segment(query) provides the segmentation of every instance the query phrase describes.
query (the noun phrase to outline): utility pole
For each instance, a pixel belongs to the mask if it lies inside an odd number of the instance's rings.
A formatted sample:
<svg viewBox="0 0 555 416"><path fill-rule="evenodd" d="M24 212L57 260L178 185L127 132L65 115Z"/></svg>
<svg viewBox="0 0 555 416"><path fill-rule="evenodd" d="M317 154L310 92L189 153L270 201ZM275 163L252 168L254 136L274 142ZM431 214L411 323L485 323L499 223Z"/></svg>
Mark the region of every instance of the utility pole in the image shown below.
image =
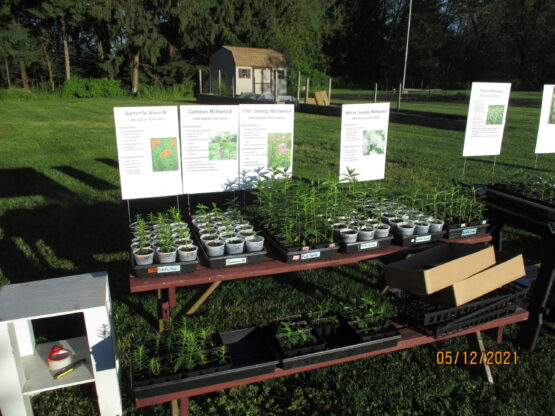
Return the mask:
<svg viewBox="0 0 555 416"><path fill-rule="evenodd" d="M407 32L406 41L405 54L404 65L402 81L402 89L406 88L405 87L406 74L408 55L409 44L410 30L411 23L412 7L412 0L409 0L409 12L408 19Z"/></svg>

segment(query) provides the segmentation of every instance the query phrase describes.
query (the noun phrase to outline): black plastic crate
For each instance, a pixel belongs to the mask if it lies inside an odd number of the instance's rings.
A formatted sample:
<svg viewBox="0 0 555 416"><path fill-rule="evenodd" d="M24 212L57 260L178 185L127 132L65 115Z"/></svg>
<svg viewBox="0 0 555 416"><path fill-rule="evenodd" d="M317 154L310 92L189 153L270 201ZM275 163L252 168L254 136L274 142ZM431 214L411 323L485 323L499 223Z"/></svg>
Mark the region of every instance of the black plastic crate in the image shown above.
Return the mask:
<svg viewBox="0 0 555 416"><path fill-rule="evenodd" d="M510 191L498 189L495 185L487 185L485 188L485 199L501 207L514 211L519 212L528 217L533 217L538 220L550 222L555 221L555 207L551 205L538 200L533 200L518 194L511 193Z"/></svg>
<svg viewBox="0 0 555 416"><path fill-rule="evenodd" d="M341 243L341 251L348 254L352 254L367 251L386 248L390 246L393 239L393 235L388 235L390 236L379 238L375 238L371 240L365 241L359 241L352 243Z"/></svg>
<svg viewBox="0 0 555 416"><path fill-rule="evenodd" d="M447 232L445 236L446 239L456 239L468 237L472 237L480 235L484 235L488 234L489 225L485 219L486 223L475 225L467 225L463 227L448 228Z"/></svg>
<svg viewBox="0 0 555 416"><path fill-rule="evenodd" d="M134 384L133 391L136 398L146 398L163 394L174 393L207 386L260 375L271 373L275 370L278 363L275 351L268 343L266 338L258 328L248 328L226 332L220 334L224 343L229 346L230 355L232 364L228 369L191 377L181 378L180 375L153 379L151 383L139 387Z"/></svg>
<svg viewBox="0 0 555 416"><path fill-rule="evenodd" d="M310 261L329 259L335 258L340 247L335 243L323 243L314 247L301 247L292 249L284 247L281 243L278 242L276 238L266 231L265 230L264 235L269 244L271 244L283 260L289 263L296 263Z"/></svg>
<svg viewBox="0 0 555 416"><path fill-rule="evenodd" d="M394 232L394 243L400 246L406 247L410 247L422 244L425 244L438 241L444 236L445 232L440 230L439 232L433 232L421 235L414 234L409 236L403 236L396 232Z"/></svg>

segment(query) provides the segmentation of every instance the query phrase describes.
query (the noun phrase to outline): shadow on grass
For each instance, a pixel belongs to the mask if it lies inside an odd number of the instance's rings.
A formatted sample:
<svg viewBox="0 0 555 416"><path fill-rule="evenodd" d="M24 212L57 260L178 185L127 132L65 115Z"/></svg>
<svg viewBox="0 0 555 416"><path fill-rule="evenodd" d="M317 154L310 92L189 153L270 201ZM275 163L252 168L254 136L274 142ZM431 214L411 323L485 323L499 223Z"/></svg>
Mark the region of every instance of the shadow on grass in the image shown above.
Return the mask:
<svg viewBox="0 0 555 416"><path fill-rule="evenodd" d="M57 166L53 168L85 184L98 190L113 190L120 188L102 179L90 174L77 169L70 166Z"/></svg>
<svg viewBox="0 0 555 416"><path fill-rule="evenodd" d="M95 160L99 162L104 163L105 165L119 169L119 163L116 161L112 159L106 158L96 158Z"/></svg>
<svg viewBox="0 0 555 416"><path fill-rule="evenodd" d="M271 277L274 281L283 286L288 286L308 296L314 296L318 291L340 302L345 302L349 300L334 293L329 289L323 286L308 282L299 277L297 273L290 273L283 275L275 275Z"/></svg>
<svg viewBox="0 0 555 416"><path fill-rule="evenodd" d="M516 168L539 172L555 172L554 170L548 169L536 168L529 166L519 165L501 162L496 162L496 165ZM466 159L469 161L476 162L484 164L489 164L491 165L495 162L491 160L483 160L470 157Z"/></svg>
<svg viewBox="0 0 555 416"><path fill-rule="evenodd" d="M0 189L2 189L0 196L2 198L6 198L39 195L43 195L54 198L63 194L70 195L74 195L74 193L65 187L41 173L32 168L17 168L15 169L0 169Z"/></svg>

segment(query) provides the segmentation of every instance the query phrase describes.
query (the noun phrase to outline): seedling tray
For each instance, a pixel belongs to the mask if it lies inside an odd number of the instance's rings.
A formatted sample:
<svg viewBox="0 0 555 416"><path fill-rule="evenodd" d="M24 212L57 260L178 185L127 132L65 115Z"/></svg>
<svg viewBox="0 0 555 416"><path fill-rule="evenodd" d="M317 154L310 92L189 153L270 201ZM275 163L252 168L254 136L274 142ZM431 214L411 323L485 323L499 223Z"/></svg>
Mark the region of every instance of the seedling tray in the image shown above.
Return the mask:
<svg viewBox="0 0 555 416"><path fill-rule="evenodd" d="M488 229L489 225L485 219L483 224L473 225L467 225L463 227L448 228L445 238L448 239L457 239L467 237L473 237L479 235L483 235L488 234Z"/></svg>
<svg viewBox="0 0 555 416"><path fill-rule="evenodd" d="M270 373L274 371L278 363L275 352L266 340L259 328L248 328L221 333L222 341L228 345L232 364L229 369L191 377L175 379L174 375L170 377L152 379L153 383L140 387L134 386L133 391L137 399L146 398L170 393L174 393L197 388Z"/></svg>
<svg viewBox="0 0 555 416"><path fill-rule="evenodd" d="M266 239L275 249L282 259L288 263L296 263L310 261L329 259L335 258L340 247L335 243L321 244L322 247L313 248L311 247L304 247L299 250L297 248L293 251L285 247L274 237L266 231L264 233Z"/></svg>
<svg viewBox="0 0 555 416"><path fill-rule="evenodd" d="M246 252L239 254L216 256L208 256L204 246L195 234L196 241L199 248L199 252L208 267L215 269L219 269L251 264L255 264L262 263L268 251L264 250L253 252Z"/></svg>
<svg viewBox="0 0 555 416"><path fill-rule="evenodd" d="M461 324L476 317L485 316L501 309L518 306L523 303L527 296L528 288L514 282L498 289L473 301L458 307L446 307L426 302L425 298L413 295L399 289L390 289L390 294L393 300L401 310L402 314L408 319L413 326L429 335L438 336L444 333L452 327L457 327Z"/></svg>
<svg viewBox="0 0 555 416"><path fill-rule="evenodd" d="M156 263L149 265L136 265L136 264L131 253L131 274L137 277L144 278L163 276L187 274L195 272L198 260L184 262L164 263Z"/></svg>
<svg viewBox="0 0 555 416"><path fill-rule="evenodd" d="M485 187L486 193L486 199L491 202L508 209L518 212L520 211L527 216L536 218L542 221L551 222L555 221L555 206L538 200L528 198L522 195L509 192L511 191L497 189L495 185L488 185Z"/></svg>
<svg viewBox="0 0 555 416"><path fill-rule="evenodd" d="M381 337L378 333L373 340L361 342L357 334L345 323L341 324L335 333L322 337L325 344L325 349L292 357L281 356L279 366L285 369L290 369L334 360L365 353L381 349L390 348L396 346L401 336L397 331L384 333ZM268 326L265 329L273 341L277 346L277 341Z"/></svg>
<svg viewBox="0 0 555 416"><path fill-rule="evenodd" d="M418 245L423 244L434 242L440 240L444 235L444 231L440 231L438 232L434 232L421 235L417 235L403 236L397 233L394 233L394 244L405 247L410 247Z"/></svg>
<svg viewBox="0 0 555 416"><path fill-rule="evenodd" d="M341 251L348 254L352 254L367 251L385 248L391 246L391 240L393 240L393 235L388 235L390 236L380 238L376 238L371 240L365 241L359 241L352 243L341 243Z"/></svg>

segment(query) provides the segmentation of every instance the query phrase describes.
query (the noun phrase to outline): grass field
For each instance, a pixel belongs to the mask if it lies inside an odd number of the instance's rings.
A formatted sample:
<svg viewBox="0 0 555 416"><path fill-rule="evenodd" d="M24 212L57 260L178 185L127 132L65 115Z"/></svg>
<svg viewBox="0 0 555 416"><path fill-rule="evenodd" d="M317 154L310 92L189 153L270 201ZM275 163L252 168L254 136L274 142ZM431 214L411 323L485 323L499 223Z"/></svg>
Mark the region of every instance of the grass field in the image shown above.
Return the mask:
<svg viewBox="0 0 555 416"><path fill-rule="evenodd" d="M135 98L70 100L0 101L0 190L0 283L7 284L100 270L109 271L119 354L123 370L121 384L126 415L168 415L168 405L141 410L134 409L128 372L130 347L155 331L156 305L154 294L128 295L127 206L121 201L112 110L113 106L178 105L186 102L141 101ZM518 328L510 328L508 340L499 346L487 339L487 350L518 350L519 364L493 368L496 385L490 388L482 379L472 377L468 367L436 365L435 354L438 349L463 351L469 349L464 340L454 340L285 378L198 397L190 402L192 415L493 415L553 415L555 410L555 324L547 321L535 352L520 351L513 341ZM257 325L275 317L326 306L332 307L362 295L377 296L382 267L378 261L286 275L248 279L223 284L187 323L194 328L209 325L224 330ZM391 123L388 141L385 189L391 192L408 192L416 186L448 186L453 178L461 178L463 164L462 151L464 133ZM337 175L340 118L297 113L295 123L294 173L303 177ZM534 147L540 110L510 106L502 154L496 160L495 176L535 164ZM42 394L33 399L34 414L52 416L97 414L91 385ZM539 258L539 240L524 232L513 230L507 234L509 248L522 249L533 262ZM468 159L464 181L485 182L492 178L493 157ZM195 295L192 289L179 289L175 320L183 319L184 305ZM35 329L40 339L55 339L68 334L38 323ZM541 155L538 160L539 171L555 171L555 155ZM464 105L437 103L437 110L465 114ZM435 104L412 104L420 109Z"/></svg>

